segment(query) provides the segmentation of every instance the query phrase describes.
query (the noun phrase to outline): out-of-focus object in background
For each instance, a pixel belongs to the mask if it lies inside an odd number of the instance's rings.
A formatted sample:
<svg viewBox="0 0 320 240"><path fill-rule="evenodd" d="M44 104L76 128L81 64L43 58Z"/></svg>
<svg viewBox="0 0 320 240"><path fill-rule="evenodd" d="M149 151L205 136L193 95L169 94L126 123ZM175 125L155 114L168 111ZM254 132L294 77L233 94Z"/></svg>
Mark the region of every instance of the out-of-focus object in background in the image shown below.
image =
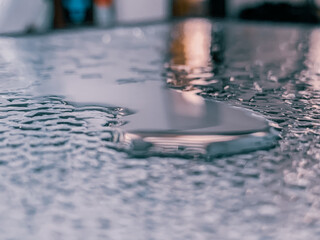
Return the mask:
<svg viewBox="0 0 320 240"><path fill-rule="evenodd" d="M320 0L308 0L312 2L312 4L314 7L316 11L316 16L317 14L318 19L320 19Z"/></svg>
<svg viewBox="0 0 320 240"><path fill-rule="evenodd" d="M62 5L62 1L60 0L54 0L54 28L61 28L65 27L66 23L65 17L64 14L64 10Z"/></svg>
<svg viewBox="0 0 320 240"><path fill-rule="evenodd" d="M189 16L198 17L209 17L207 16L217 17L221 18L226 16L226 4L227 0L173 0L173 4L172 15L175 17L191 17Z"/></svg>
<svg viewBox="0 0 320 240"><path fill-rule="evenodd" d="M253 20L269 21L282 22L294 22L315 23L319 23L320 17L319 19L317 4L318 0L283 0L279 1L271 0L266 0L262 1L260 0L250 1L246 0L246 5L244 1L239 9L240 10L238 15L240 19ZM231 0L231 3L237 1L235 0Z"/></svg>
<svg viewBox="0 0 320 240"><path fill-rule="evenodd" d="M118 23L122 24L126 24L157 21L168 19L171 11L171 0L116 0L115 3L116 15L116 19Z"/></svg>
<svg viewBox="0 0 320 240"><path fill-rule="evenodd" d="M197 16L208 16L210 12L209 9L209 0L173 0L173 6L172 13L174 17L178 17Z"/></svg>
<svg viewBox="0 0 320 240"><path fill-rule="evenodd" d="M29 31L42 32L47 30L51 28L52 24L53 16L53 2L50 0L0 0L0 34L20 33L24 33Z"/></svg>
<svg viewBox="0 0 320 240"><path fill-rule="evenodd" d="M213 17L219 18L223 18L227 16L227 2L230 2L227 0L211 0L209 5L210 11L210 15Z"/></svg>
<svg viewBox="0 0 320 240"><path fill-rule="evenodd" d="M79 25L84 23L85 22L88 15L88 12L91 5L91 1L89 0L63 0L62 3L63 3L63 7L67 10L68 16L69 21L73 24Z"/></svg>
<svg viewBox="0 0 320 240"><path fill-rule="evenodd" d="M114 13L113 0L94 0L94 9L93 7L94 15L94 21L95 25L99 26L104 27L110 26L114 24Z"/></svg>

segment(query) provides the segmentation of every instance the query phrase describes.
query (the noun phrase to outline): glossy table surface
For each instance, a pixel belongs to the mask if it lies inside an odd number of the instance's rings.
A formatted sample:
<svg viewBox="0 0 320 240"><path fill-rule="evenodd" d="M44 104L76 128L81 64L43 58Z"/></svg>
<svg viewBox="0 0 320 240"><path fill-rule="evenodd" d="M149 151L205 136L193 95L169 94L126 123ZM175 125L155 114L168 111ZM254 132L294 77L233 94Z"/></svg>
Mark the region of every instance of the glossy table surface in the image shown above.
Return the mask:
<svg viewBox="0 0 320 240"><path fill-rule="evenodd" d="M318 239L319 233L319 125L320 108L319 104L320 29L305 25L275 25L251 23L220 22L202 19L190 19L179 22L109 29L83 29L50 33L45 35L12 37L0 36L0 192L0 239ZM168 157L135 158L114 149L115 128L130 131L137 129L161 130L182 128L187 129L195 123L191 116L207 116L195 125L210 127L212 122L227 124L238 119L224 118L223 114L203 115L207 107L237 110L246 117L253 112L268 119L279 132L281 138L275 148L228 156L206 158L195 156L191 159ZM153 124L152 118L144 124L138 119L139 111L136 106L153 106L147 112L154 112L154 118L164 124ZM237 121L248 130L261 129L267 123L258 118L252 121ZM183 113L183 121L176 114L187 103L191 110ZM169 118L161 119L163 110ZM245 108L246 112L229 106ZM185 120L188 112L191 122ZM107 87L109 82L116 83ZM143 114L140 119L147 119Z"/></svg>

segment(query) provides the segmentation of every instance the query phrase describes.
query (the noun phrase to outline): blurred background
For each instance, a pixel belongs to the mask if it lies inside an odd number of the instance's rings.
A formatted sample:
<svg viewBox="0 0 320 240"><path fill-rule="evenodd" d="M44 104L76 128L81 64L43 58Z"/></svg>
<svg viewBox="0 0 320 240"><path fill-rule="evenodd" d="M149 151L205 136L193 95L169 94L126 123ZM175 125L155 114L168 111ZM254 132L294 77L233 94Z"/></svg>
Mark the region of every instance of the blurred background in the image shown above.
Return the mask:
<svg viewBox="0 0 320 240"><path fill-rule="evenodd" d="M127 24L148 23L168 20L183 17L196 17L229 18L234 19L272 21L310 23L315 24L320 21L320 0L286 0L282 1L268 0L151 0L62 0L0 0L0 34L22 33L33 32L42 32L59 28L66 28L82 26L92 26L107 27L114 26L118 24Z"/></svg>

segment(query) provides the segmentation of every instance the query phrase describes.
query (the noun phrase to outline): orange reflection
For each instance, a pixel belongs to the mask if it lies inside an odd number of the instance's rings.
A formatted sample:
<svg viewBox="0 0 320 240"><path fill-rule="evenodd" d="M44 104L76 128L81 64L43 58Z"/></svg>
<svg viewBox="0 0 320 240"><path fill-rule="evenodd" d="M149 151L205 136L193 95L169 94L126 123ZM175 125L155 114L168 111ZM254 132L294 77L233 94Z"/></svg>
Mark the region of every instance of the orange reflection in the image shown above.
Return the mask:
<svg viewBox="0 0 320 240"><path fill-rule="evenodd" d="M171 51L172 59L171 64L176 65L180 65L187 66L191 68L199 67L203 67L207 66L210 61L210 57L211 35L212 25L209 21L205 20L191 20L178 24L175 30L177 36L173 39L171 47Z"/></svg>
<svg viewBox="0 0 320 240"><path fill-rule="evenodd" d="M189 85L190 81L197 79L198 80L204 77L212 77L211 69L211 58L210 51L212 40L212 25L208 20L200 19L192 19L178 24L174 27L172 40L170 48L171 58L169 65L170 70L167 81L168 84L173 87L182 87L189 86L192 90L192 86Z"/></svg>

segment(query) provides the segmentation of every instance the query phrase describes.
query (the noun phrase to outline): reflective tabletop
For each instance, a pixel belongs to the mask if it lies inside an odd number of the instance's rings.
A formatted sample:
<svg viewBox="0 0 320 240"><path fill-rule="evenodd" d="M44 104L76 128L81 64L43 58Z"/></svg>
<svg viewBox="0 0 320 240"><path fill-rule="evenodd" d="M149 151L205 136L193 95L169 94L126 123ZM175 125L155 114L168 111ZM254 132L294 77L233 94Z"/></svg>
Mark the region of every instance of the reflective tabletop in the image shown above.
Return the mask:
<svg viewBox="0 0 320 240"><path fill-rule="evenodd" d="M16 37L0 36L0 214L0 239L232 239L318 239L319 233L319 106L319 28L306 25L281 25L227 22L202 19L189 19L182 21L144 26L122 27L111 29L82 29ZM220 152L214 152L211 142L219 142ZM271 129L279 132L279 139L261 137L275 134ZM244 146L240 152L232 152L235 146ZM192 152L200 146L212 155L200 151ZM259 147L246 149L254 144L260 139ZM241 135L238 142L230 138ZM133 145L134 154L126 149ZM230 150L231 155L223 155Z"/></svg>

